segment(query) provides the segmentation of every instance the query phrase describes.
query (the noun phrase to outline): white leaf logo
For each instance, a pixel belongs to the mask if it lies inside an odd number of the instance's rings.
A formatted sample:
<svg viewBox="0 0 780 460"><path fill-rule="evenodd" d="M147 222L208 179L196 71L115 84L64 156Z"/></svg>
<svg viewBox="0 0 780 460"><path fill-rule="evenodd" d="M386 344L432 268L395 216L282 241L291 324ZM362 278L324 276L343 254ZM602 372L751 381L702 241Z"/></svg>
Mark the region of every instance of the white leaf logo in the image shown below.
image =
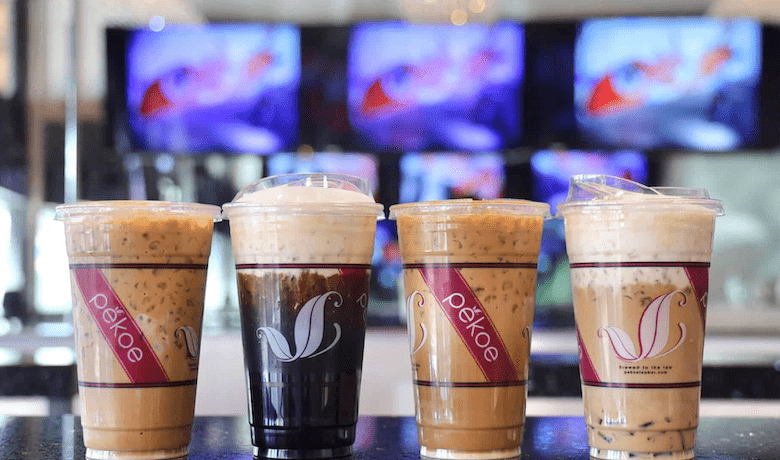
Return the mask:
<svg viewBox="0 0 780 460"><path fill-rule="evenodd" d="M661 353L666 346L669 338L670 309L672 297L678 293L683 295L683 300L677 304L681 307L687 304L687 298L682 291L675 291L670 293L659 296L648 305L642 315L639 326L639 353L635 351L634 343L627 333L620 328L609 326L600 328L598 332L599 339L603 337L602 333L606 333L618 358L626 362L636 362L643 359L665 356L679 347L685 338L686 329L683 323L678 324L681 334L679 341L668 351Z"/></svg>
<svg viewBox="0 0 780 460"><path fill-rule="evenodd" d="M415 348L416 338L416 329L413 322L414 318L413 309L415 305L414 298L415 296L419 296L420 300L415 304L419 307L424 307L425 301L423 294L419 291L415 291L407 297L406 305L407 309L407 321L410 339L410 347L412 355L416 354L422 347L425 343L427 339L427 330L425 324L420 323L420 327L422 331L422 336L419 344Z"/></svg>
<svg viewBox="0 0 780 460"><path fill-rule="evenodd" d="M197 333L195 329L191 326L181 326L176 330L175 335L176 338L182 338L182 334L184 336L189 358L193 359L197 359L199 355L199 344L197 338Z"/></svg>
<svg viewBox="0 0 780 460"><path fill-rule="evenodd" d="M337 323L333 323L336 331L336 336L331 344L323 350L316 352L322 342L324 334L324 312L326 303L333 296L338 297L333 303L335 307L340 307L344 300L338 292L331 291L311 299L303 306L296 319L294 331L294 339L296 352L293 356L287 340L282 333L272 327L260 327L256 333L259 338L265 337L274 355L282 362L291 362L303 358L313 358L326 352L335 346L341 337L341 326Z"/></svg>

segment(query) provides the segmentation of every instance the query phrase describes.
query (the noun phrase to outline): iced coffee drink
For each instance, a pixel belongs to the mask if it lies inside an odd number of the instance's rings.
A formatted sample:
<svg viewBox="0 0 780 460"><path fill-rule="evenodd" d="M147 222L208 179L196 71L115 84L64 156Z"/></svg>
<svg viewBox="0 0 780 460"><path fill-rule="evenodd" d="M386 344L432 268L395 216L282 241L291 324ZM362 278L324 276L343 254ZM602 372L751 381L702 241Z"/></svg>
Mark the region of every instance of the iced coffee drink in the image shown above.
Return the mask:
<svg viewBox="0 0 780 460"><path fill-rule="evenodd" d="M709 198L704 190L676 188L647 188L632 182L606 176L574 176L572 181L568 200L558 208L565 221L567 250L571 266L571 281L580 354L580 365L586 422L592 457L606 459L639 458L692 458L696 441L708 280L715 217L722 214L721 202Z"/></svg>
<svg viewBox="0 0 780 460"><path fill-rule="evenodd" d="M219 215L219 208L214 206L148 202L125 202L117 201L58 206L58 218L64 220L72 284L74 323L83 432L88 459L157 459L178 458L187 454L193 420L206 275L214 221Z"/></svg>
<svg viewBox="0 0 780 460"><path fill-rule="evenodd" d="M223 207L230 222L231 237L236 263L246 368L249 390L250 423L254 456L262 458L336 458L350 455L355 440L371 262L377 218L383 216L383 207L373 201L363 180L352 176L332 174L298 174L268 177L241 191L233 202Z"/></svg>
<svg viewBox="0 0 780 460"><path fill-rule="evenodd" d="M525 416L528 368L536 279L536 270L544 218L550 210L546 204L515 200L474 201L470 200L446 201L398 205L391 208L391 218L397 219L400 245L404 267L404 283L412 359L417 423L422 456L436 458L511 458L520 454Z"/></svg>

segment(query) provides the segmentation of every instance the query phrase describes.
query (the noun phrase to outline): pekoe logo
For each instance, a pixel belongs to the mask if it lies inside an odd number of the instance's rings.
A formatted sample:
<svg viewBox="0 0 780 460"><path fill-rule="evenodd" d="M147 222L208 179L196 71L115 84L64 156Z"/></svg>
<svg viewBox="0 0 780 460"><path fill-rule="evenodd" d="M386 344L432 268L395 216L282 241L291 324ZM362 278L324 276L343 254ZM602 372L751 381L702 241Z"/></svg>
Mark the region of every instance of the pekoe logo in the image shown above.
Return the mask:
<svg viewBox="0 0 780 460"><path fill-rule="evenodd" d="M175 333L175 337L180 339L183 338L187 349L188 358L193 361L189 365L190 370L195 371L198 369L199 347L197 332L192 326L186 325L188 326L182 326L177 329Z"/></svg>
<svg viewBox="0 0 780 460"><path fill-rule="evenodd" d="M304 358L312 358L320 355L330 350L337 344L341 337L341 326L337 323L332 324L337 334L332 343L322 350L317 352L321 345L324 337L324 314L326 305L329 301L336 309L343 304L343 297L336 291L331 291L315 297L306 302L296 317L294 331L294 338L296 353L292 353L288 341L280 331L271 327L261 327L257 329L256 334L259 339L265 338L272 352L277 359L283 362L291 362Z"/></svg>
<svg viewBox="0 0 780 460"><path fill-rule="evenodd" d="M97 317L108 327L108 331L113 334L113 338L120 348L126 351L126 356L129 361L133 363L138 363L143 359L144 353L142 349L136 346L137 336L128 331L127 325L125 324L128 319L123 309L118 307L114 308L108 307L109 303L107 296L101 293L94 296L87 302L101 313Z"/></svg>
<svg viewBox="0 0 780 460"><path fill-rule="evenodd" d="M128 311L99 268L80 268L72 269L86 307L119 363L132 383L162 383L170 381L163 367L140 328Z"/></svg>
<svg viewBox="0 0 780 460"><path fill-rule="evenodd" d="M457 268L446 266L427 266L419 269L423 280L430 290L445 316L461 338L485 377L490 382L518 382L519 375L511 356L485 309Z"/></svg>
<svg viewBox="0 0 780 460"><path fill-rule="evenodd" d="M422 334L419 344L415 345L417 342L416 335L416 327L414 323L414 309L415 305L422 308L425 304L425 299L423 295L420 291L415 291L408 296L406 301L407 317L407 322L410 340L411 354L412 355L416 354L423 346L427 340L427 329L425 324L421 322L419 324ZM415 298L419 296L419 301L415 304Z"/></svg>
<svg viewBox="0 0 780 460"><path fill-rule="evenodd" d="M686 334L686 329L684 323L678 323L680 338L674 346L665 352L663 350L667 347L670 334L670 312L672 300L676 294L682 295L682 299L678 304L679 308L687 305L687 298L683 292L678 290L657 297L646 307L641 317L638 328L639 352L637 352L632 339L625 331L618 327L610 326L601 327L598 331L599 338L608 337L617 358L625 362L633 363L645 359L660 357L667 355L677 349L684 341Z"/></svg>
<svg viewBox="0 0 780 460"><path fill-rule="evenodd" d="M442 300L442 306L450 309L457 310L456 318L465 326L466 335L477 348L482 350L483 357L488 362L492 362L496 361L499 355L499 350L494 344L500 340L486 329L486 318L483 309L478 305L466 306L466 300L465 296L459 293L454 293Z"/></svg>

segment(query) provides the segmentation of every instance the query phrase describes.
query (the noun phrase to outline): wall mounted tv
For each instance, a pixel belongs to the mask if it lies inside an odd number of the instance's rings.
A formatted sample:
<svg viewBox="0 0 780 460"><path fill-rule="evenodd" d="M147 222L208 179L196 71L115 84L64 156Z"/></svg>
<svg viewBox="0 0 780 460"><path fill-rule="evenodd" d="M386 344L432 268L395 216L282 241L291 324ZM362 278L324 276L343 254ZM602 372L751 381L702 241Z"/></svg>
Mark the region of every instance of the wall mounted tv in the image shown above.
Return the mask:
<svg viewBox="0 0 780 460"><path fill-rule="evenodd" d="M523 27L515 23L503 22L490 26L476 24L463 26L410 24L399 22L368 22L354 26L349 39L347 65L347 111L358 149L381 152L438 151L493 151L518 146L522 136L521 102L524 71L523 58Z"/></svg>
<svg viewBox="0 0 780 460"><path fill-rule="evenodd" d="M767 71L776 72L764 59L765 55L761 24L749 19L671 18L617 18L588 20L581 24L576 38L574 59L575 77L574 95L577 126L584 145L605 148L666 149L682 149L704 151L723 151L755 147L766 143L766 119L776 108L763 105Z"/></svg>
<svg viewBox="0 0 780 460"><path fill-rule="evenodd" d="M282 24L212 24L208 25L172 25L158 31L148 29L126 30L109 30L107 36L109 63L109 107L116 146L121 150L187 154L213 152L262 154L293 149L298 146L298 96L301 71L300 46L300 31L297 26Z"/></svg>

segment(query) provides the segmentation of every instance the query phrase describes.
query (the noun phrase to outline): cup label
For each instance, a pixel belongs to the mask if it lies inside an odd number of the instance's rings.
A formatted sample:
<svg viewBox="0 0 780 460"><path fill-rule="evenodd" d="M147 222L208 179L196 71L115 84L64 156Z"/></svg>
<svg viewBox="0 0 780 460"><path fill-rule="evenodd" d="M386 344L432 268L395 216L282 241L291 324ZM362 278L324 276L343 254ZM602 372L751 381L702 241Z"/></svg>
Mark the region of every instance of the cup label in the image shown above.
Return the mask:
<svg viewBox="0 0 780 460"><path fill-rule="evenodd" d="M262 348L267 350L269 359L291 364L300 361L314 360L329 353L342 353L345 348L351 348L358 338L362 347L363 334L367 310L370 266L366 264L240 264L236 266L239 274L239 289L242 300L242 309L250 313L244 315L244 332L246 345L258 353ZM264 293L278 292L278 299ZM271 307L271 315L265 307Z"/></svg>
<svg viewBox="0 0 780 460"><path fill-rule="evenodd" d="M109 283L99 268L79 267L72 267L77 286L81 293L86 307L109 346L130 380L134 384L166 383L170 380L154 351L138 325Z"/></svg>
<svg viewBox="0 0 780 460"><path fill-rule="evenodd" d="M442 315L452 327L473 359L484 381L480 382L468 378L431 374L426 379L423 363L414 370L417 385L442 386L483 386L522 385L525 381L514 360L521 350L528 353L530 344L530 318L527 324L514 323L510 326L518 331L517 336L523 336L525 343L514 340L509 348L483 303L467 281L461 270L466 269L479 271L487 269L494 270L499 269L506 273L526 269L536 270L533 264L405 264L408 297L407 304L413 360L426 358L417 354L435 340L447 341L440 331L436 340L430 337L429 327L435 327L435 316ZM427 309L422 315L427 316L428 321L415 321L416 309ZM453 355L457 354L457 350L452 350ZM513 291L512 296L519 295ZM511 308L511 304L503 307Z"/></svg>
<svg viewBox="0 0 780 460"><path fill-rule="evenodd" d="M587 386L638 388L673 388L696 387L700 385L703 343L707 296L709 263L630 262L626 263L572 263L572 279L582 382Z"/></svg>

